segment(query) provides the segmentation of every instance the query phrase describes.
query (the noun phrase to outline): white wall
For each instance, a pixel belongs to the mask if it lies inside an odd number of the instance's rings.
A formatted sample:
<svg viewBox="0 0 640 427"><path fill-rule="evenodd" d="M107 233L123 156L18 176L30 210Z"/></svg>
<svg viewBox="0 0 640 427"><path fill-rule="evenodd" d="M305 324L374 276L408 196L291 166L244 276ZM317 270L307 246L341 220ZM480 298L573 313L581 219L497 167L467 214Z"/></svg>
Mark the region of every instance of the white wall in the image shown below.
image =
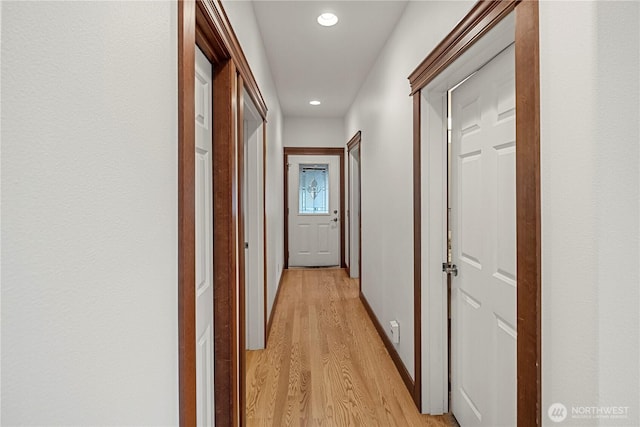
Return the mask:
<svg viewBox="0 0 640 427"><path fill-rule="evenodd" d="M357 130L362 130L361 176L362 180L362 290L384 328L392 318L400 322L400 344L396 346L402 360L412 376L414 371L413 249L412 101L409 95L410 88L407 77L424 58L469 10L473 2L428 1L424 2L410 2L359 92L346 117L344 141L348 141Z"/></svg>
<svg viewBox="0 0 640 427"><path fill-rule="evenodd" d="M543 424L553 425L546 415L547 408L554 402L561 402L571 410L571 406L629 406L629 418L620 420L568 420L562 425L636 425L640 424L639 375L639 253L640 182L638 173L640 101L639 94L639 4L635 2L541 2L540 11L542 231L543 307ZM572 31L566 31L567 22L571 22Z"/></svg>
<svg viewBox="0 0 640 427"><path fill-rule="evenodd" d="M344 148L350 137L345 139L344 122L343 118L308 118L286 117L284 123L284 146L289 147L335 147Z"/></svg>
<svg viewBox="0 0 640 427"><path fill-rule="evenodd" d="M2 2L2 229L1 311L2 315L2 422L7 425L178 425L177 244L177 14L175 2Z"/></svg>
<svg viewBox="0 0 640 427"><path fill-rule="evenodd" d="M248 1L224 0L223 5L249 63L268 108L266 167L266 184L267 244L267 315L271 312L283 265L283 151L283 117L261 36L258 29L252 3Z"/></svg>

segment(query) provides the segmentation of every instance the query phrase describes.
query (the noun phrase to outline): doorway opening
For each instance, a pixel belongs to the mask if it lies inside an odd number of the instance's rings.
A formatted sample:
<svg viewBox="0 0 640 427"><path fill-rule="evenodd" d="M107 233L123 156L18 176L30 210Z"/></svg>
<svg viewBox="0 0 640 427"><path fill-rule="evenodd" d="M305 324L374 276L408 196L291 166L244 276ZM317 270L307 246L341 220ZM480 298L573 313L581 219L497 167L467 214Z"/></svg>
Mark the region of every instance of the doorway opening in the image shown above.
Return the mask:
<svg viewBox="0 0 640 427"><path fill-rule="evenodd" d="M345 217L344 148L302 148L284 147L284 267L327 267L336 266L346 268L345 253Z"/></svg>
<svg viewBox="0 0 640 427"><path fill-rule="evenodd" d="M361 277L361 174L361 133L359 130L347 144L348 158L348 209L347 214L349 231L348 248L348 273L351 278L357 278L360 283Z"/></svg>
<svg viewBox="0 0 640 427"><path fill-rule="evenodd" d="M242 246L245 254L245 276L246 350L264 349L266 341L265 285L264 276L265 263L264 244L265 227L264 220L264 166L263 121L256 108L245 90L243 98L244 103L243 114L243 140L244 160L242 190L242 202L244 213L244 241Z"/></svg>
<svg viewBox="0 0 640 427"><path fill-rule="evenodd" d="M491 106L485 104L498 97L494 92L499 89L503 91L504 102L514 101L514 73L513 64L506 70L497 72L502 76L507 73L506 82L494 83L487 76L482 82L487 93L478 94L477 82L481 71L514 40L514 17L512 13L421 91L421 121L423 125L421 161L424 166L423 184L425 205L423 211L423 256L421 262L424 274L422 307L427 327L423 332L425 376L423 391L427 401L422 410L432 414L445 413L456 407L450 404L450 392L452 400L467 402L474 416L487 419L485 412L486 404L478 402L485 393L486 385L492 383L488 378L471 382L482 386L482 390L474 390L469 386L454 394L458 374L475 370L478 377L486 375L488 361L482 361L483 367L475 366L473 355L490 343L484 341L476 343L478 348L470 348L471 339L462 339L457 328L465 324L468 329L479 328L480 322L473 316L491 304L457 286L476 273L464 270L468 264L483 272L491 270L489 257L493 261L494 254L484 254L486 243L498 233L489 235L485 231L496 223L483 208L494 205L489 198L496 198L494 189L480 187L496 179L482 175L497 168L492 164L482 164L483 156L499 154L493 147L485 147L482 142L484 128L492 126L480 120L491 113L483 111ZM515 330L515 319L505 322L506 316L502 316L503 323ZM515 262L515 229L513 231L512 258ZM515 288L510 307L515 318ZM515 343L510 361L514 363L513 375L515 381ZM511 131L516 131L512 115L505 118L510 119ZM470 94L460 98L466 87L471 87ZM466 336L481 336L480 331L468 332ZM512 102L506 110L515 113L515 106ZM515 225L515 200L513 200L513 220ZM511 186L515 189L515 182L513 173ZM512 154L516 151L508 142ZM514 272L515 267L505 268ZM466 354L470 359L461 360ZM467 385L472 378L465 378ZM509 390L513 397L516 390ZM483 320L489 315L482 313Z"/></svg>
<svg viewBox="0 0 640 427"><path fill-rule="evenodd" d="M414 106L415 264L416 326L420 339L416 345L417 380L421 381L418 403L423 413L441 414L453 409L463 414L460 425L537 425L541 417L540 224L538 2L479 2L410 76ZM488 90L494 99L490 108L495 122L510 122L509 137L490 137L497 145L472 141L490 127L481 121L485 95L470 92ZM458 115L459 124L452 123L452 164L448 167L447 120L448 99L450 93L454 121ZM484 273L490 301L463 286L465 280L475 280ZM482 76L484 64L489 68L505 54L511 56L488 78ZM501 414L490 414L492 405L506 395L508 410ZM451 341L452 402L449 406L449 343ZM463 339L465 324L468 330L483 328L491 333L468 332L467 337L479 337L475 341ZM493 235L486 238L474 231L484 225ZM474 355L490 362L478 369ZM451 311L448 307L448 281L452 285ZM449 310L452 314L451 339L448 334ZM479 72L453 91L449 91L475 72ZM497 362L507 370L493 372ZM461 387L456 375L466 376ZM457 403L466 404L466 409L456 409Z"/></svg>

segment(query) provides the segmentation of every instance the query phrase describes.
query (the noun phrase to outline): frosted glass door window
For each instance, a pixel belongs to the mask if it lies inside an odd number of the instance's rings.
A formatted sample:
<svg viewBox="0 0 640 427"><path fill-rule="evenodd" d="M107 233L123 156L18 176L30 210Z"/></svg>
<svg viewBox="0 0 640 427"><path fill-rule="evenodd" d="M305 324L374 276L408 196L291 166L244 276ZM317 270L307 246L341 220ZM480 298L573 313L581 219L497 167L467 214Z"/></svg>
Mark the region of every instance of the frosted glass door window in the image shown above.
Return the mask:
<svg viewBox="0 0 640 427"><path fill-rule="evenodd" d="M328 164L311 165L299 164L299 214L329 214L329 173Z"/></svg>

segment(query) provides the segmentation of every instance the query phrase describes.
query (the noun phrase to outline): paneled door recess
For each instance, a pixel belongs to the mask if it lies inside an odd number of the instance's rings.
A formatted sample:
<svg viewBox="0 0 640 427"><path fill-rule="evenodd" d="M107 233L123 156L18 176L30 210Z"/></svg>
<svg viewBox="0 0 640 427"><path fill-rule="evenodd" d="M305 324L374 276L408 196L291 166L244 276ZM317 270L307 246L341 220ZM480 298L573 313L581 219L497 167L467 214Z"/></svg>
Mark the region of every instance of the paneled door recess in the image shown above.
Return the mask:
<svg viewBox="0 0 640 427"><path fill-rule="evenodd" d="M516 291L517 287L516 270L515 93L515 64L513 44L451 92L452 130L450 193L452 247L452 263L457 266L457 275L452 271L451 338L452 411L462 427L475 426L513 426L517 425L516 408Z"/></svg>
<svg viewBox="0 0 640 427"><path fill-rule="evenodd" d="M289 155L288 160L288 173L289 267L340 266L340 219L339 156L297 155Z"/></svg>
<svg viewBox="0 0 640 427"><path fill-rule="evenodd" d="M197 404L197 426L214 426L214 352L213 335L214 331L213 282L213 215L212 190L212 65L200 50L196 48L195 87L195 197L196 213L195 218L196 236L196 343L196 382Z"/></svg>

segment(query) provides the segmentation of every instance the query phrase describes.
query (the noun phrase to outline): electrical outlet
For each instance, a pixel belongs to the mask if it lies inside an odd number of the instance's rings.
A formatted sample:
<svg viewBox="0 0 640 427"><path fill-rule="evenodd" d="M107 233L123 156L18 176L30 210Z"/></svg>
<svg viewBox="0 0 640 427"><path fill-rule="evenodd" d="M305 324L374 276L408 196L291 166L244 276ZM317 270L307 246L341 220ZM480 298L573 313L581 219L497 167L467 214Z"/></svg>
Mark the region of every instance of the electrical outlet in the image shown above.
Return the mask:
<svg viewBox="0 0 640 427"><path fill-rule="evenodd" d="M399 329L399 324L396 320L392 320L388 323L390 323L390 329L391 339L392 343L397 344L399 344L400 340Z"/></svg>

